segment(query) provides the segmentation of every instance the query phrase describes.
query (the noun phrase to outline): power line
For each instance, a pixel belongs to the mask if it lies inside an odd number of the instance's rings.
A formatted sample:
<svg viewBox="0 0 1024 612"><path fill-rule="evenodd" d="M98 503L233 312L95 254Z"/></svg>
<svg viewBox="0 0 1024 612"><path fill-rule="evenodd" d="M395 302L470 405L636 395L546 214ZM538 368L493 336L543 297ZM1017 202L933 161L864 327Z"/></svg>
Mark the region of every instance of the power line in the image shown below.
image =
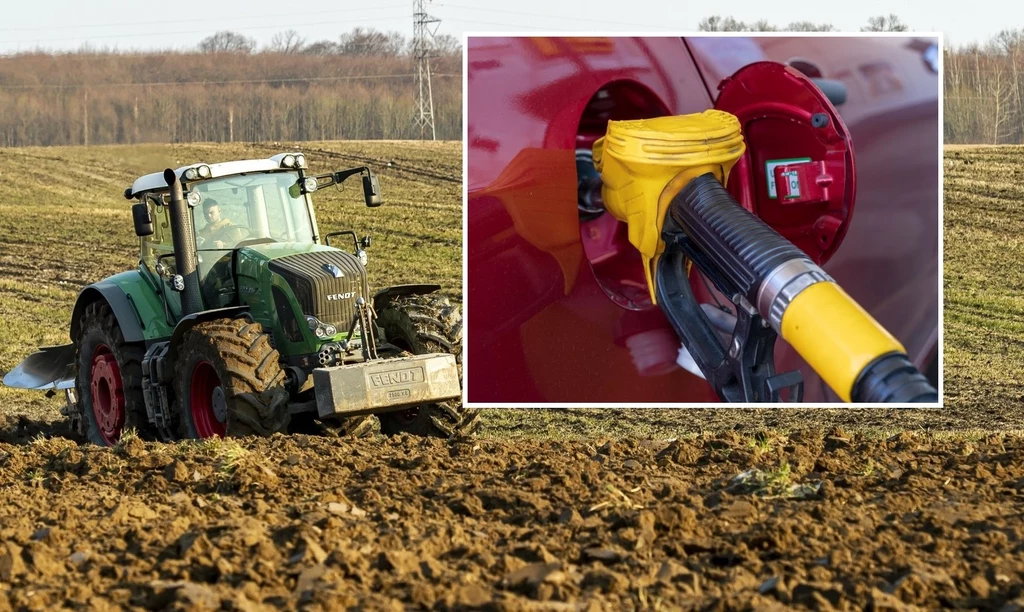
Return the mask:
<svg viewBox="0 0 1024 612"><path fill-rule="evenodd" d="M241 33L252 30L280 29L313 26L324 25L353 24L352 19L342 21L323 21L294 24L278 24L259 26L248 26L236 29ZM101 40L130 38L153 37L154 31L126 34L91 36L90 38ZM0 41L0 44L25 44L60 41L66 41L68 36L48 39L29 39ZM179 31L165 32L157 32L161 35L201 34L210 32L209 28L202 30ZM404 16L395 16L393 17L385 17L363 18L362 21L374 22L379 21L392 21L408 18Z"/></svg>
<svg viewBox="0 0 1024 612"><path fill-rule="evenodd" d="M4 61L21 62L36 58L43 57L61 61L97 61L149 57L168 54L189 57L198 55L205 56L219 52L200 52L196 46L185 49L165 49L98 50L50 51L40 50L22 51L6 54L0 53L0 66ZM307 53L304 49L289 54L298 56L332 58L330 57L371 57L371 55L361 55L357 53L333 52L321 54ZM370 48L377 49L379 45L375 43L359 43L347 42L343 44L347 48ZM265 48L240 55L251 57L257 57L263 54L278 54L279 52ZM304 46L309 47L319 42L335 42L321 40ZM400 54L392 57L404 57Z"/></svg>
<svg viewBox="0 0 1024 612"><path fill-rule="evenodd" d="M53 84L23 85L0 85L0 90L27 89L79 89L85 87L132 87L202 85L257 84L357 80L393 79L417 77L415 72L405 74L371 75L355 75L327 77L279 78L230 80L214 81L172 81L150 82L95 83ZM446 73L434 73L433 76L449 78L454 77L461 78L462 74Z"/></svg>
<svg viewBox="0 0 1024 612"><path fill-rule="evenodd" d="M210 18L205 16L190 19L166 21L122 22L103 24L80 24L61 26L48 26L28 28L0 28L0 32L19 31L49 31L70 29L79 30L94 28L101 28L131 26L147 26L151 27L162 26L169 24L189 23L198 22L205 23L228 20L235 21L239 19L239 15L217 18ZM343 13L347 14L363 11L375 11L396 8L401 8L406 5L395 4L362 9L338 10L310 12L303 12L303 15L315 15ZM295 17L295 11L288 13L281 13L265 15L251 15L240 17L244 19L261 19L279 17Z"/></svg>
<svg viewBox="0 0 1024 612"><path fill-rule="evenodd" d="M528 13L495 9L475 7L457 4L442 3L437 6L450 7L475 11L523 16L545 19L552 19L568 21L630 26L645 28L660 28L664 27L663 25L641 24L631 23L618 21L598 20L576 16L568 16L564 17L545 14ZM457 19L451 18L454 21L466 21ZM494 25L505 25L503 24L491 24Z"/></svg>
<svg viewBox="0 0 1024 612"><path fill-rule="evenodd" d="M449 18L446 20L454 22L498 26L511 29L521 29L541 31L546 30L550 30L550 28L540 28L536 26L531 26L514 24L479 21L454 18Z"/></svg>

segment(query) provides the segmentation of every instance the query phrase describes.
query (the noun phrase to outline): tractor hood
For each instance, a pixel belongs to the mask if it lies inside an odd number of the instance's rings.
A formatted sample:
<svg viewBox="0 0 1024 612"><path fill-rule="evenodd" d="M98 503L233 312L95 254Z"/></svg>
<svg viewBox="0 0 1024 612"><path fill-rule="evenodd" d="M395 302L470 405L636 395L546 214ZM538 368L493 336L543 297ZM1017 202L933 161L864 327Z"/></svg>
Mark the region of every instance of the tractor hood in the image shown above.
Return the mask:
<svg viewBox="0 0 1024 612"><path fill-rule="evenodd" d="M319 244L286 242L274 242L245 246L239 249L239 257L241 262L242 257L252 257L266 261L270 261L276 259L304 253L331 252L341 252L339 249Z"/></svg>
<svg viewBox="0 0 1024 612"><path fill-rule="evenodd" d="M307 317L314 317L323 324L335 326L340 332L349 329L357 313L356 302L361 298L370 301L365 269L357 256L342 250L318 244L269 243L243 247L237 251L236 270L240 303L249 305L252 312L266 313L268 320L262 322L264 326L283 330L288 341L299 343L314 339L308 337Z"/></svg>

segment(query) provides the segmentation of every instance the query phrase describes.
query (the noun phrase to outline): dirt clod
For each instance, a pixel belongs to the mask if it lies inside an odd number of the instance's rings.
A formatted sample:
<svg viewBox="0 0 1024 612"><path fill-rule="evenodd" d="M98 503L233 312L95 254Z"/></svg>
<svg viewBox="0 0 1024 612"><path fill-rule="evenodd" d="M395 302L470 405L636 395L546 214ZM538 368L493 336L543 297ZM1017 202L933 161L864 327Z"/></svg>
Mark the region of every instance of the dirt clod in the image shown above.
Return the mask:
<svg viewBox="0 0 1024 612"><path fill-rule="evenodd" d="M591 588L596 588L603 593L617 593L622 591L628 587L629 581L623 575L604 568L599 568L588 571L584 575L581 585L584 589Z"/></svg>

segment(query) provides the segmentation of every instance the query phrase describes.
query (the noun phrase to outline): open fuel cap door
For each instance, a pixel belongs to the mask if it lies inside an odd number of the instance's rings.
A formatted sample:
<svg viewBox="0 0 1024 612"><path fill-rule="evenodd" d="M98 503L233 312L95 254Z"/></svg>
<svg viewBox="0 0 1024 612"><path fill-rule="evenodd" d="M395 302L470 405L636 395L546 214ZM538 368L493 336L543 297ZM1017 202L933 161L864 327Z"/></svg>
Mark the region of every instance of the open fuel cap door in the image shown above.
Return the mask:
<svg viewBox="0 0 1024 612"><path fill-rule="evenodd" d="M838 113L821 90L805 76L790 67L774 62L757 62L744 67L718 85L720 92L715 107L738 117L747 149L729 175L728 189L740 203L800 248L820 265L828 260L838 247L847 230L854 206L855 188L854 156L850 136Z"/></svg>

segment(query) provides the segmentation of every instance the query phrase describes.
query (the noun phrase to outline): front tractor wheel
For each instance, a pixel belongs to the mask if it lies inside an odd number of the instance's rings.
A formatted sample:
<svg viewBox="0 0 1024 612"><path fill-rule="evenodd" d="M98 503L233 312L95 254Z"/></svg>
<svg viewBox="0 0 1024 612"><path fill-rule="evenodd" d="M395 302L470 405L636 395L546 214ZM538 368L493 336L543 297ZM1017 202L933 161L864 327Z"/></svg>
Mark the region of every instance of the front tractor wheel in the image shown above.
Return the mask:
<svg viewBox="0 0 1024 612"><path fill-rule="evenodd" d="M176 388L181 434L188 439L252 435L266 436L286 430L289 422L288 403L289 395L284 386L285 376L279 365L279 352L270 345L268 334L263 333L260 325L243 319L221 319L198 324L186 333L179 350L179 366Z"/></svg>
<svg viewBox="0 0 1024 612"><path fill-rule="evenodd" d="M449 353L456 356L460 384L462 377L462 318L460 310L443 297L423 295L393 297L379 309L378 324L383 328L387 342L411 354ZM465 408L458 399L440 403L426 404L402 411L379 414L381 434L392 435L402 433L449 438L461 434L471 434L479 425L479 414L476 410Z"/></svg>
<svg viewBox="0 0 1024 612"><path fill-rule="evenodd" d="M142 346L125 342L119 325L109 306L103 302L97 302L88 306L79 322L79 331L75 344L76 389L80 414L88 441L99 445L111 446L117 443L125 430L134 429L142 437L153 438L148 423L142 388L142 360L145 352Z"/></svg>

